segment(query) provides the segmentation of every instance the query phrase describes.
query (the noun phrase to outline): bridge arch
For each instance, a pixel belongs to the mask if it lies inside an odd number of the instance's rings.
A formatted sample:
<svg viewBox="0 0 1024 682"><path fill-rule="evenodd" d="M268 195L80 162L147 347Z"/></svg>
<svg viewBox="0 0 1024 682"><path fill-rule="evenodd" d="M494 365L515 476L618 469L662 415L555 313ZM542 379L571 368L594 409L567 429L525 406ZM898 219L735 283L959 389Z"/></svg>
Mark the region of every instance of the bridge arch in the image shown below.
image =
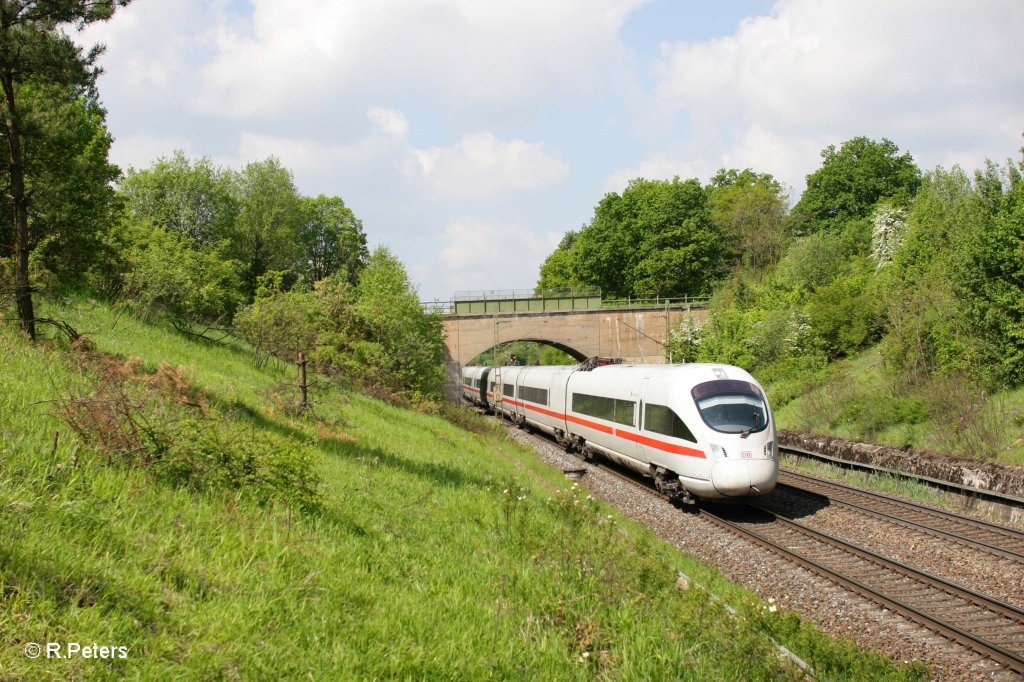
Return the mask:
<svg viewBox="0 0 1024 682"><path fill-rule="evenodd" d="M563 343L542 338L522 338L511 341L501 341L497 344L492 344L468 360L468 364L493 364L492 355L497 357L497 364L505 364L511 351L521 352L518 347L519 343L533 344L550 348L560 351L576 362L582 361L589 357L584 353ZM532 349L527 349L527 356L533 356ZM521 354L520 363L525 358Z"/></svg>
<svg viewBox="0 0 1024 682"><path fill-rule="evenodd" d="M515 341L534 341L555 347L578 359L596 356L620 357L629 362L660 363L665 362L663 345L669 334L686 317L691 317L699 327L705 321L707 313L705 306L681 305L674 306L665 305L645 307L599 308L585 310L563 310L450 315L444 321L446 348L453 364L463 366L480 354L500 344Z"/></svg>

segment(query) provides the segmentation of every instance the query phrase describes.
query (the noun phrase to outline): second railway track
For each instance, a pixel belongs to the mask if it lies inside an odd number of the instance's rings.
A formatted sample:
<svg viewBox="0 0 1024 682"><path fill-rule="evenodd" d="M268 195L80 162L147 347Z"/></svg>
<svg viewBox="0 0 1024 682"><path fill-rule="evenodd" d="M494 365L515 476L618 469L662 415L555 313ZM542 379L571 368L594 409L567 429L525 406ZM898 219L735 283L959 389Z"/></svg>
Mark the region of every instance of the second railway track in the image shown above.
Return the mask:
<svg viewBox="0 0 1024 682"><path fill-rule="evenodd" d="M748 508L741 510L720 510L702 509L701 514L713 522L772 551L782 554L792 561L906 617L1024 675L1024 610L973 591L890 559L762 509Z"/></svg>
<svg viewBox="0 0 1024 682"><path fill-rule="evenodd" d="M816 574L891 610L920 625L984 656L1024 677L1024 610L903 564L758 507L743 505L705 505L698 510L703 518ZM600 464L601 469L654 495L660 496L653 488L613 467Z"/></svg>
<svg viewBox="0 0 1024 682"><path fill-rule="evenodd" d="M836 504L920 532L978 549L1000 557L1024 563L1024 532L1019 530L981 520L963 516L927 505L894 498L887 495L797 472L788 469L781 472L779 480L781 484L799 491L826 498L830 504Z"/></svg>

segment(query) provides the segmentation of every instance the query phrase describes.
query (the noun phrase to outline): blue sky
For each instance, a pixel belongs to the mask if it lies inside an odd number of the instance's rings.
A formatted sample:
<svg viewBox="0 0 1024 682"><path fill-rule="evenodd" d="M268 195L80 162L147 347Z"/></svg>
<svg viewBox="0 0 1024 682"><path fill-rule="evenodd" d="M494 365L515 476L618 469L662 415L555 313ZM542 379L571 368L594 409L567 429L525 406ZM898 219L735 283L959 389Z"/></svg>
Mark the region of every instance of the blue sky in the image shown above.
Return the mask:
<svg viewBox="0 0 1024 682"><path fill-rule="evenodd" d="M520 0L512 4L471 0L138 0L105 24L89 28L80 40L107 43L99 87L115 142L111 156L120 166L142 168L177 149L233 168L274 155L292 170L301 193L341 196L362 220L371 245L386 244L403 260L423 299L448 299L455 291L532 288L540 264L566 231L586 224L603 193L621 190L631 178L709 177L722 166L774 173L798 197L807 174L819 166L821 149L859 135L893 140L925 169L1018 159L1024 128L1024 65L1016 39L1024 33L1024 3L1002 0L859 0L853 3L806 0L695 2L680 0Z"/></svg>

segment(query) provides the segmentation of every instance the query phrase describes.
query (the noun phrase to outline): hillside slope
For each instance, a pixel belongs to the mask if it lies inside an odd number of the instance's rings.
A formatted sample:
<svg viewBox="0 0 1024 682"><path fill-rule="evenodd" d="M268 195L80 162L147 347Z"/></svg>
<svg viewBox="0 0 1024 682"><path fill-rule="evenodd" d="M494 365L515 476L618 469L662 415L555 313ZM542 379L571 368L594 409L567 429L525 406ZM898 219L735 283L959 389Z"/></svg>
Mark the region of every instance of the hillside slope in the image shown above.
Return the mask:
<svg viewBox="0 0 1024 682"><path fill-rule="evenodd" d="M758 679L801 678L801 672L776 653L773 636L831 679L918 679L923 672L825 638L789 614L770 614L763 603L590 498L483 422L462 416L473 432L433 415L406 410L322 384L315 387L313 415L290 416L295 399L291 367L255 368L246 350L193 341L93 302L74 300L44 307L44 315L65 319L88 339L71 344L52 341L30 346L9 328L0 328L0 627L0 677L7 679L395 679ZM740 609L737 619L700 590L680 591L674 582L681 569ZM123 448L111 404L141 425L137 443ZM68 656L72 642L104 658ZM45 656L46 643L59 644L62 658ZM32 659L32 643L45 648Z"/></svg>

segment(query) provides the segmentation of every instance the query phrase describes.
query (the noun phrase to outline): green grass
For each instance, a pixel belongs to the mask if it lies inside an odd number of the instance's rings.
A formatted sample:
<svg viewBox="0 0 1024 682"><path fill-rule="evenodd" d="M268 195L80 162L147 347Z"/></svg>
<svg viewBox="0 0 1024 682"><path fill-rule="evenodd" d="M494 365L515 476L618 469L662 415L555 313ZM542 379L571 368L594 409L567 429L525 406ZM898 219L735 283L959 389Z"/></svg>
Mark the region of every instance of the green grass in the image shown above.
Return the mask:
<svg viewBox="0 0 1024 682"><path fill-rule="evenodd" d="M1000 392L985 399L953 380L947 383L939 381L897 391L892 384L889 370L884 367L878 346L835 363L827 371L814 374L812 380L794 388L794 377L785 376L767 387L770 398L776 392L788 398L775 412L781 428L803 430L852 440L942 452L967 459L980 458L1011 465L1024 465L1024 389ZM956 410L984 399L985 408L959 426L953 426ZM950 390L962 389L962 395L949 395Z"/></svg>
<svg viewBox="0 0 1024 682"><path fill-rule="evenodd" d="M145 366L181 365L221 417L309 448L322 483L321 507L304 513L284 499L261 506L240 490L197 490L169 483L144 467L109 464L107 456L78 441L56 414L54 398L85 392L97 379L81 372L62 343L27 344L8 326L0 331L0 679L628 679L801 679L801 672L776 654L771 638L783 643L831 680L923 679L923 667L902 665L823 636L791 614L769 613L760 600L573 487L529 451L481 425L476 434L447 421L325 386L315 391L316 417L287 417L289 367L254 368L245 349L213 346L135 321L107 307L75 299L60 307L46 305L42 314L67 320L105 353L140 358ZM32 641L128 646L125 660L31 659L23 652ZM705 592L674 587L680 570L740 610L736 619Z"/></svg>

